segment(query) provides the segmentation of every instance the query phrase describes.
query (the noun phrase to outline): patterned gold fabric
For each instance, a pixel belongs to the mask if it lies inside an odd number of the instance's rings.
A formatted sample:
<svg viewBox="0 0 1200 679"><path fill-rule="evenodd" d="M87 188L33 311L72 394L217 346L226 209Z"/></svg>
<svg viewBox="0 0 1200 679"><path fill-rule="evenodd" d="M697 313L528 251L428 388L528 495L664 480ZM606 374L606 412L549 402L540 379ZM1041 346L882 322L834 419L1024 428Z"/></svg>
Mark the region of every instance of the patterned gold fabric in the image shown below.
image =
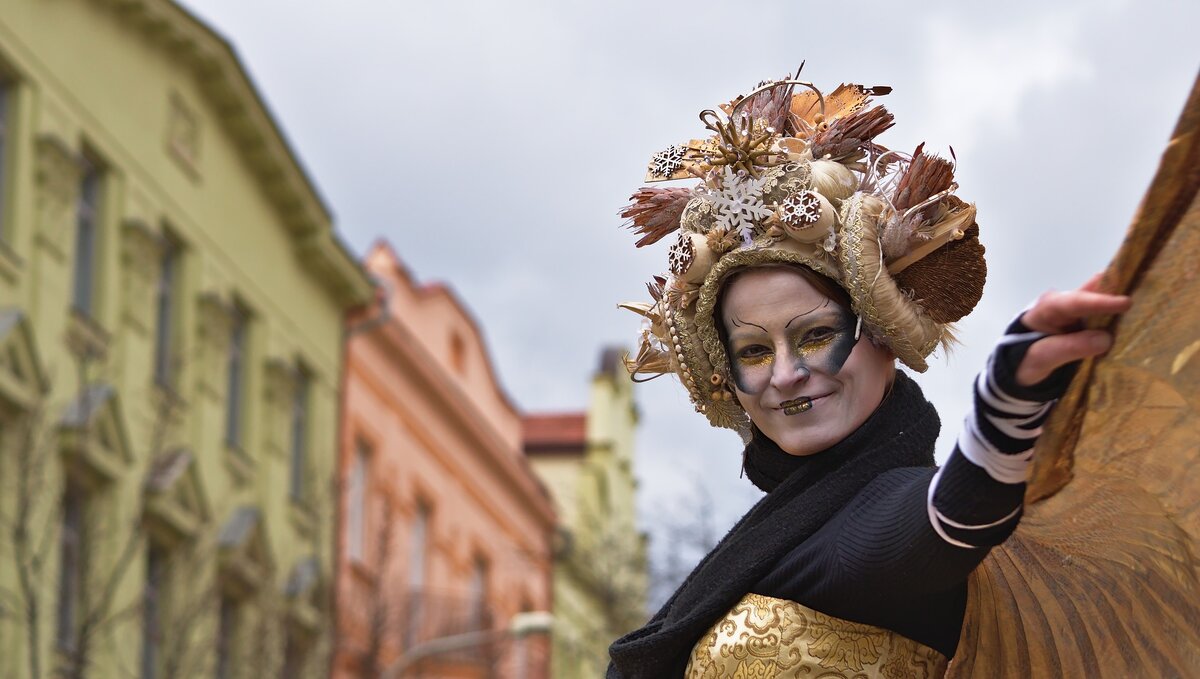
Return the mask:
<svg viewBox="0 0 1200 679"><path fill-rule="evenodd" d="M729 613L712 627L695 646L685 674L686 679L929 679L943 677L948 660L937 651L890 631L829 616L792 601L748 593Z"/></svg>

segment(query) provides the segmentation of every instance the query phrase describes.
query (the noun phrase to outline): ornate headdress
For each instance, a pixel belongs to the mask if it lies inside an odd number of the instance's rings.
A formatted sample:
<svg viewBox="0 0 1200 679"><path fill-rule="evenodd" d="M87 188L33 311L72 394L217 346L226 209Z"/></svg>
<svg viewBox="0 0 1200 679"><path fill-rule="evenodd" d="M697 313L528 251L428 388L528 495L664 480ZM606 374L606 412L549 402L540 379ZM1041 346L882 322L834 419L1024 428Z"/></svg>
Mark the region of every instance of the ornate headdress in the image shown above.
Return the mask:
<svg viewBox="0 0 1200 679"><path fill-rule="evenodd" d="M711 136L663 149L650 160L645 182L700 179L694 188L640 188L622 212L642 248L678 231L668 257L669 275L657 276L648 284L652 302L621 304L646 318L637 355L626 359L634 378L674 372L681 379L695 406L714 425L748 432L749 420L729 389L728 361L715 324L714 310L723 281L735 270L774 263L801 264L833 280L848 293L862 330L891 349L908 366L923 373L926 358L937 346L952 342L951 324L969 313L980 299L986 272L973 206L955 197L954 163L918 148L910 155L877 145L875 138L893 125L893 116L881 106L870 106L871 97L888 94L890 87L842 84L827 97L809 82L790 78L762 83L748 95L699 116Z"/></svg>

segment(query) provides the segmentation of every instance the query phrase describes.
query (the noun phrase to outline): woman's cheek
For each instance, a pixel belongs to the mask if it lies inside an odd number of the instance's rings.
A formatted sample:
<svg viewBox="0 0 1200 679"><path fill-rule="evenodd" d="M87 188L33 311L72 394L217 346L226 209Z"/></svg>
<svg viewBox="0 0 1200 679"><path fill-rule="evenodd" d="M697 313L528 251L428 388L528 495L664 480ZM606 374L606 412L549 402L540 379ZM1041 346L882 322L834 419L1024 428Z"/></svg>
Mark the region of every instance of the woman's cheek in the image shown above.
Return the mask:
<svg viewBox="0 0 1200 679"><path fill-rule="evenodd" d="M844 366L857 343L851 331L843 331L836 334L832 339L830 343L812 356L800 358L811 369L820 371L830 375L837 375Z"/></svg>
<svg viewBox="0 0 1200 679"><path fill-rule="evenodd" d="M732 375L736 387L745 394L758 395L767 387L770 381L771 362L767 360L749 364L740 359L734 359Z"/></svg>

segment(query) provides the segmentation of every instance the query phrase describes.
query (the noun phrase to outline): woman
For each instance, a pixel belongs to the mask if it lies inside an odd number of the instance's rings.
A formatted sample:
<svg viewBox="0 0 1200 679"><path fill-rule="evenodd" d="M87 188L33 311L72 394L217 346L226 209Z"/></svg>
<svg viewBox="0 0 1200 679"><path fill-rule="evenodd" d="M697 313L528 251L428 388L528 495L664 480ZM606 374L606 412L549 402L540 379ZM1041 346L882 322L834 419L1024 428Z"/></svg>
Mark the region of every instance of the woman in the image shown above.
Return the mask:
<svg viewBox="0 0 1200 679"><path fill-rule="evenodd" d="M651 283L652 304L629 305L649 322L632 373L676 373L711 424L737 429L747 440L743 463L748 478L767 493L699 565L648 625L613 643L608 677L941 677L958 644L966 603L967 577L988 551L1011 533L1020 517L1025 473L1033 443L1054 399L1062 393L1078 360L1104 352L1112 341L1104 331L1080 329L1086 318L1125 311L1128 298L1099 293L1095 279L1074 292L1047 293L1012 323L976 383L975 406L946 465L935 472L932 449L940 426L935 410L894 361L924 371L926 355L950 340L949 325L973 309L982 291L983 265L974 208L955 198L952 164L918 150L909 157L877 146L873 138L892 124L890 113L866 103L887 89L843 86L827 98L808 83L788 80L769 83L725 107L726 117L709 110L700 115L713 136L673 147L654 157L647 180L701 178L695 189L641 189L624 212L647 245L679 229L670 257L671 276Z"/></svg>

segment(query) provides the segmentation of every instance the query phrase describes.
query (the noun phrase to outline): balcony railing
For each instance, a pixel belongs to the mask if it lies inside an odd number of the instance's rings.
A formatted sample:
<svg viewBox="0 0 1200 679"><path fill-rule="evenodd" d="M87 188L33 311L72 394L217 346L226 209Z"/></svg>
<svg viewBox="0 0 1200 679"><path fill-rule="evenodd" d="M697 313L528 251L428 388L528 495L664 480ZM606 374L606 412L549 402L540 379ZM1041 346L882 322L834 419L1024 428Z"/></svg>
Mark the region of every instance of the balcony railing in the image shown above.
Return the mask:
<svg viewBox="0 0 1200 679"><path fill-rule="evenodd" d="M414 650L431 641L447 637L492 629L494 625L494 614L484 601L457 593L441 592L425 588L408 591L406 598L406 604L402 623L405 652ZM491 666L496 658L497 650L492 643L446 653L429 659L429 664L442 663L478 664Z"/></svg>

